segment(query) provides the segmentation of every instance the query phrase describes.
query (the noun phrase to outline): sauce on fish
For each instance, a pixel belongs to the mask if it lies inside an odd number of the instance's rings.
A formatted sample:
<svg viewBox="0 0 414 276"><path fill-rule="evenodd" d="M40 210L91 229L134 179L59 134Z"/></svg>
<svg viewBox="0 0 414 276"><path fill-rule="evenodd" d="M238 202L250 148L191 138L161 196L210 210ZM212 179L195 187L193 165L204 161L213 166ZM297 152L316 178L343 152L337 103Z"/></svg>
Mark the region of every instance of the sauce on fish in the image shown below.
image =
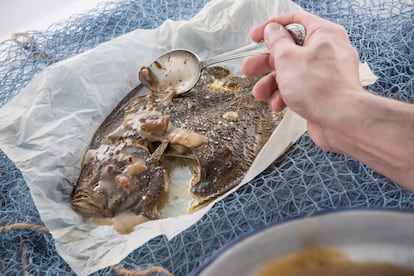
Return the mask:
<svg viewBox="0 0 414 276"><path fill-rule="evenodd" d="M172 91L157 92L137 97L135 89L123 99L97 130L83 158L81 173L72 195L72 208L86 217L93 217L98 223L111 224L121 232L128 233L134 227L129 223L125 223L125 229L119 226L127 215L136 224L149 219L176 216L197 210L233 188L240 183L255 158L283 117L283 113L272 113L266 103L255 101L251 93L252 87L259 78L234 77L228 70L222 67L210 67L203 71L200 81L190 92L177 95ZM143 83L156 81L145 68L140 72ZM186 167L186 172L181 171L186 178L177 180L175 173L179 167Z"/></svg>

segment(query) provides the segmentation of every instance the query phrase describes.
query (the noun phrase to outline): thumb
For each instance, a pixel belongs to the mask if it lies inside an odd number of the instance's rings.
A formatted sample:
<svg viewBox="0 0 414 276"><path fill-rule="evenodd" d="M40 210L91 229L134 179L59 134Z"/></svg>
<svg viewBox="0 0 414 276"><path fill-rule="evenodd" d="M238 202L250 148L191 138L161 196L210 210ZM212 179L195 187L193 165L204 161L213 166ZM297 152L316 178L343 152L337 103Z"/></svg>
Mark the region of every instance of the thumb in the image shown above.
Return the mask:
<svg viewBox="0 0 414 276"><path fill-rule="evenodd" d="M293 38L287 29L283 26L277 23L273 22L267 24L264 30L264 39L268 49L271 54L276 58L279 54L283 52L283 50L292 47L297 46L295 43Z"/></svg>

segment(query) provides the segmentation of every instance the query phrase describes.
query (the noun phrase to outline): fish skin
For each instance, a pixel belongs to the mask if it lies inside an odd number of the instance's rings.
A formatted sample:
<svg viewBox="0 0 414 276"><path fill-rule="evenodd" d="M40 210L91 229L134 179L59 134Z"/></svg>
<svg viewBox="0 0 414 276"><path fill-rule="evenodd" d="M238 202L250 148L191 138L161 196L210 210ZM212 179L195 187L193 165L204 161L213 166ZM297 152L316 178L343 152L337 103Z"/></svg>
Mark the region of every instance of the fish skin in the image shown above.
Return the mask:
<svg viewBox="0 0 414 276"><path fill-rule="evenodd" d="M113 217L116 213L131 209L138 214L142 214L150 218L156 218L158 215L156 208L156 203L164 188L164 178L165 170L156 164L152 165L150 155L147 150L140 146L128 145L127 147L132 148L137 155L144 158L149 169L145 174L141 174L136 177L137 186L135 190L131 193L124 189L118 185L111 185L112 191L96 191L96 184L101 178L102 172L108 164L112 164L111 159L104 161L94 160L84 165L79 178L72 195L72 208L86 217L92 216Z"/></svg>
<svg viewBox="0 0 414 276"><path fill-rule="evenodd" d="M147 169L136 176L126 176L119 181L119 175L109 177L115 182L126 183L120 186L115 184L105 185L111 181L102 181L103 178L108 179L108 163L117 164L109 155L104 157L111 160L100 160L96 157L89 160L85 152L81 173L72 195L72 207L84 216L111 217L125 210L131 210L137 215L141 214L152 219L157 218L161 199L168 189L168 166L164 166L170 155L189 156L191 171L195 173L190 189L194 199L192 211L200 207L239 184L260 150L282 118L281 113L272 113L266 103L255 101L250 91L258 78L245 78L233 77L228 70L222 67L211 67L204 70L198 84L190 91L170 98L151 93L140 97L140 89L133 90L125 97L98 128L87 150L96 150L105 145L115 145L121 141L128 144L127 154L133 156L133 161L121 164L122 171L135 162L141 162ZM117 136L117 130L128 114L147 114L145 113L169 115L169 120L175 128L191 131L188 139L203 137L200 142L188 147L183 144L185 140L181 139L178 145L172 143L169 135L147 137L142 133L133 132L124 137L125 133L121 131L121 138ZM229 111L232 116L226 116Z"/></svg>
<svg viewBox="0 0 414 276"><path fill-rule="evenodd" d="M177 126L195 130L200 134L208 137L210 142L193 149L193 153L199 157L201 169L200 181L191 187L192 194L196 197L196 201L193 205L194 209L237 186L241 181L260 150L264 145L282 118L282 114L271 112L267 103L254 100L251 90L254 84L259 78L246 78L232 77L227 69L220 67L210 67L204 71L201 80L192 91L185 93L173 98L172 103L162 109L163 113L170 114L172 120ZM225 120L224 115L228 112L234 112L238 114L238 118L234 121ZM218 86L214 85L217 79L221 79Z"/></svg>

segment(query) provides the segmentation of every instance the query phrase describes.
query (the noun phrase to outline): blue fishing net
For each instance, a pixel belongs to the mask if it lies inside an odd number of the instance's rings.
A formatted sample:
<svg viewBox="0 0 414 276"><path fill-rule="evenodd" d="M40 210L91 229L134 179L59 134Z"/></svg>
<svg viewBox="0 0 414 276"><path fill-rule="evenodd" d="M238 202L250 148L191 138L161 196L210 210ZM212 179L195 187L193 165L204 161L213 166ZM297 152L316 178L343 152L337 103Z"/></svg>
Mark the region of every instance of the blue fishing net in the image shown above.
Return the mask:
<svg viewBox="0 0 414 276"><path fill-rule="evenodd" d="M120 263L119 267L135 270L156 266L162 266L176 275L186 275L213 253L231 241L265 224L312 213L340 208L371 207L414 209L414 195L406 191L352 158L323 151L313 144L308 135L304 134L287 153L252 181L214 206L199 222L169 241L163 236L156 237L134 251ZM137 28L155 28L168 18L175 20L192 18L209 0L107 1L86 14L74 16L68 20L52 25L45 31L31 31L16 37L17 42L11 39L0 43L0 108L15 95L39 72L51 64L80 53ZM372 70L380 79L368 88L379 94L408 102L414 102L414 3L410 0L296 0L295 2L308 11L345 26L363 61L368 62ZM4 153L0 151L0 227L0 275L22 275L26 273L37 275L69 275L73 273L64 260L57 254L52 237L46 230L39 228L10 229L6 227L18 223L43 225L32 199L28 188L19 171ZM109 267L94 274L98 275L115 273Z"/></svg>

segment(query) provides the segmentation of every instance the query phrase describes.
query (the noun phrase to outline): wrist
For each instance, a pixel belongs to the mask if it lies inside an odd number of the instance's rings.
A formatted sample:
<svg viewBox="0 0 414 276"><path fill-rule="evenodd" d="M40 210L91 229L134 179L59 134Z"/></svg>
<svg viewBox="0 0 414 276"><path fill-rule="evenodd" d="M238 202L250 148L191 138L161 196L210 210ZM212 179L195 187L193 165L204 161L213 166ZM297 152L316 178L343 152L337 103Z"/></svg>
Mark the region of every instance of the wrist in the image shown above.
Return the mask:
<svg viewBox="0 0 414 276"><path fill-rule="evenodd" d="M308 121L308 127L312 128L310 131L315 143L323 149L337 153L348 154L349 148L353 146L353 138L364 129L369 123L370 118L365 115L368 109L367 105L369 101L369 97L374 96L361 87L353 90L348 90L337 94L337 96L329 100L323 101L324 105L319 108L311 122Z"/></svg>
<svg viewBox="0 0 414 276"><path fill-rule="evenodd" d="M404 186L410 190L414 191L412 180L414 176L414 149L413 145L414 137L414 105L375 95L364 90L362 93L357 93L345 100L343 105L339 107L326 126L326 136L327 143L332 151L348 155L366 164L376 171Z"/></svg>

